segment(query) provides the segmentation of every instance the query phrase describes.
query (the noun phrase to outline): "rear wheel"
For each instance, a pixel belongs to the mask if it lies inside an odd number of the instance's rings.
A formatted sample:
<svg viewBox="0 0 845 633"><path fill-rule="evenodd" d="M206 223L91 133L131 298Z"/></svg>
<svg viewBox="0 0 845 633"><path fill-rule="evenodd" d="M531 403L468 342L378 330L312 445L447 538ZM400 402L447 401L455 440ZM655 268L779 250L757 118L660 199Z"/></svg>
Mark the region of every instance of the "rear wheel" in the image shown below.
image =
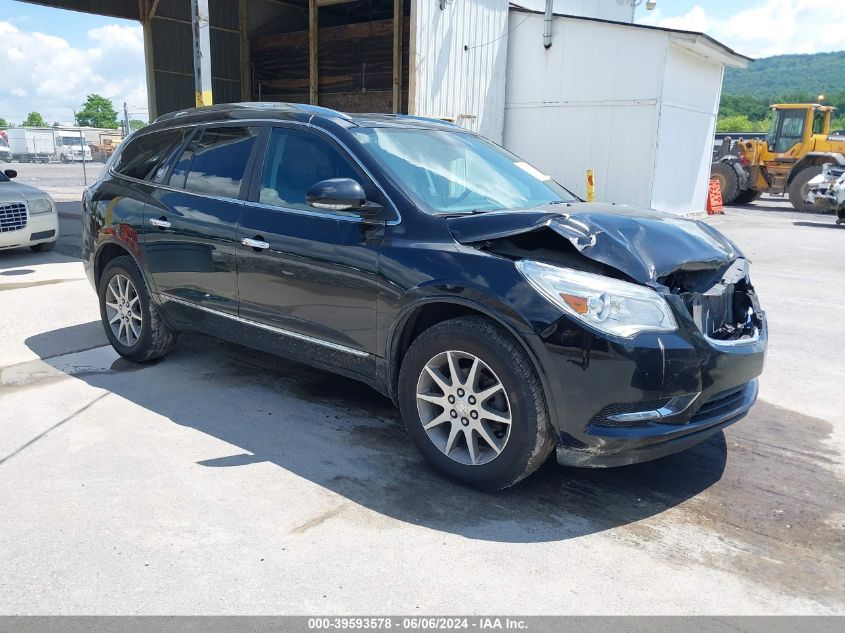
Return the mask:
<svg viewBox="0 0 845 633"><path fill-rule="evenodd" d="M160 316L157 306L150 300L150 296L140 271L134 261L129 256L120 256L110 261L103 272L99 284L99 296L101 317L107 337L114 348L120 355L134 362L143 362L163 356L174 346L178 333L170 329Z"/></svg>
<svg viewBox="0 0 845 633"><path fill-rule="evenodd" d="M795 175L789 186L788 194L791 203L796 210L810 212L814 211L819 212L827 212L832 210L832 205L823 202L814 204L805 200L809 189L809 181L811 180L822 172L822 166L812 166L804 169Z"/></svg>
<svg viewBox="0 0 845 633"><path fill-rule="evenodd" d="M438 324L425 331L414 341L405 357L400 373L399 398L402 415L409 433L426 460L447 475L480 489L495 490L513 485L534 471L546 460L554 445L554 435L549 421L541 385L532 365L519 344L505 331L490 321L480 317L461 317Z"/></svg>
<svg viewBox="0 0 845 633"><path fill-rule="evenodd" d="M762 192L752 189L747 189L740 192L736 197L735 202L741 204L748 204L753 202L757 200L760 196Z"/></svg>
<svg viewBox="0 0 845 633"><path fill-rule="evenodd" d="M720 162L712 164L711 169L711 178L716 180L720 185L723 204L731 204L736 200L740 192L739 185L739 176L733 166L727 163Z"/></svg>

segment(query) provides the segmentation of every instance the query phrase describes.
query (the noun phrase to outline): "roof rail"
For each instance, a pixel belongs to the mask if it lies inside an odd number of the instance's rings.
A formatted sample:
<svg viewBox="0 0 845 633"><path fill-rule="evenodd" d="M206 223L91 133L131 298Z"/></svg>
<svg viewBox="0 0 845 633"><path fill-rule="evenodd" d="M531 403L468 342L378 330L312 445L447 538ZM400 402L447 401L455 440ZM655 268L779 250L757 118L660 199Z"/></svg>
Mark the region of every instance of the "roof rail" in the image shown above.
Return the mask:
<svg viewBox="0 0 845 633"><path fill-rule="evenodd" d="M161 115L155 119L154 123L166 121L185 116L212 111L219 111L235 109L253 109L297 111L318 115L341 118L347 120L353 120L347 114L328 108L308 104L279 102L236 102L234 103L224 103L175 111Z"/></svg>

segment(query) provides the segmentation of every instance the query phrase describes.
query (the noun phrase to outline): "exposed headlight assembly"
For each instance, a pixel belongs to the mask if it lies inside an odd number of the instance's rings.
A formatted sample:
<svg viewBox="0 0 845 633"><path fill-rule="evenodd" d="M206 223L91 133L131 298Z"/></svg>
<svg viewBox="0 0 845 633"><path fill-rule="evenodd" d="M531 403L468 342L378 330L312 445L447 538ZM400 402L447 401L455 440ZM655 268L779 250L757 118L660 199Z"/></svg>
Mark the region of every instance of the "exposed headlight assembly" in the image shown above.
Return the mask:
<svg viewBox="0 0 845 633"><path fill-rule="evenodd" d="M569 315L591 327L610 334L627 338L643 332L670 332L677 330L677 324L668 304L662 296L650 288L590 273L558 267L529 260L521 260L516 263L517 269L537 291Z"/></svg>
<svg viewBox="0 0 845 633"><path fill-rule="evenodd" d="M37 198L26 200L30 215L44 214L52 212L54 210L52 201L49 197Z"/></svg>

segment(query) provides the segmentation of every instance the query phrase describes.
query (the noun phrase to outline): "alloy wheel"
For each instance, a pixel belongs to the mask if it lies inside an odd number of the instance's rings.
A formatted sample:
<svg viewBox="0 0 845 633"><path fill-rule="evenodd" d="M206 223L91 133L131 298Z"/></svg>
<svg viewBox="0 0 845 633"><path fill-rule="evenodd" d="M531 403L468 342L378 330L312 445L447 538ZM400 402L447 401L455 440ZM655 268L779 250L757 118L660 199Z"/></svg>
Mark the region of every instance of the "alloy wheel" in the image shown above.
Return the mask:
<svg viewBox="0 0 845 633"><path fill-rule="evenodd" d="M142 329L143 319L139 295L135 287L129 278L121 274L116 274L110 280L107 287L105 301L108 324L114 336L118 342L127 347L132 347L138 341Z"/></svg>
<svg viewBox="0 0 845 633"><path fill-rule="evenodd" d="M441 452L453 460L466 465L483 465L495 459L505 447L510 436L512 417L508 395L501 380L483 360L467 352L451 350L440 353L427 362L420 374L417 384L416 402L420 420L430 440Z"/></svg>

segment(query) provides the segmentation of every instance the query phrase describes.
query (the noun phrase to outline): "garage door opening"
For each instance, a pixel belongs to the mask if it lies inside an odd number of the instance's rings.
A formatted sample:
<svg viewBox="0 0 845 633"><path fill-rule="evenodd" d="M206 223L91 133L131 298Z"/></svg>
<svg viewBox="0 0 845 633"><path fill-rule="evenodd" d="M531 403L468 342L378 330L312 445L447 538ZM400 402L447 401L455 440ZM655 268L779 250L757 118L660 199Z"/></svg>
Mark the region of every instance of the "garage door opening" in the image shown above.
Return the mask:
<svg viewBox="0 0 845 633"><path fill-rule="evenodd" d="M272 32L250 34L251 84L252 98L261 101L303 102L349 112L381 112L408 113L408 107L410 11L411 0L291 0L286 6L283 14L262 29L272 28Z"/></svg>

